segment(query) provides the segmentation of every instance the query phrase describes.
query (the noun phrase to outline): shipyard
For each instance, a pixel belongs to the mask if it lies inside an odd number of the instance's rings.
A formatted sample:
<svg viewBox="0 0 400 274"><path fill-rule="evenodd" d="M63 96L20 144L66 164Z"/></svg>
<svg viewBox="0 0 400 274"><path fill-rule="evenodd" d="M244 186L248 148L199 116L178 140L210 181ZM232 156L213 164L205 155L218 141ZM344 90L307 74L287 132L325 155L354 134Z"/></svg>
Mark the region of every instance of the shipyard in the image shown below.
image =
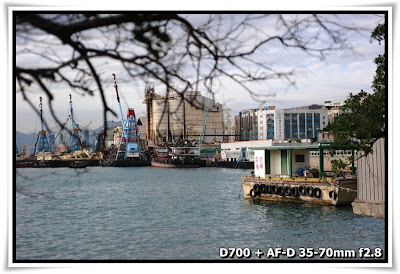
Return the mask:
<svg viewBox="0 0 400 274"><path fill-rule="evenodd" d="M12 185L13 263L78 261L153 262L263 262L280 263L339 262L387 264L391 257L387 234L390 215L388 128L385 32L387 13L343 14L234 14L134 14L88 14L77 12L40 14L15 11L16 49L15 89L12 168L14 181ZM359 59L351 55L353 51L360 55Z"/></svg>

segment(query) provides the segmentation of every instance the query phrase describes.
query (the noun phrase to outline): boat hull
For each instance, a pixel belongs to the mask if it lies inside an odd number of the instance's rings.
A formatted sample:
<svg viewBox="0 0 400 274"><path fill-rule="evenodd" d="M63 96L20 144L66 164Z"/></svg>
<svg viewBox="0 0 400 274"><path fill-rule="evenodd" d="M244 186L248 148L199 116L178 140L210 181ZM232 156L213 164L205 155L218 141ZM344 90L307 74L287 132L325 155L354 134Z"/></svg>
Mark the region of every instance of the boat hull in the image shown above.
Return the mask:
<svg viewBox="0 0 400 274"><path fill-rule="evenodd" d="M151 165L150 161L146 160L123 160L121 161L115 161L111 163L111 166L116 167L136 167L145 166L149 166Z"/></svg>
<svg viewBox="0 0 400 274"><path fill-rule="evenodd" d="M152 161L151 164L151 166L155 167L172 168L196 168L200 167L200 164L181 164L165 163L161 163L156 161Z"/></svg>
<svg viewBox="0 0 400 274"><path fill-rule="evenodd" d="M42 161L34 161L33 166L35 168L47 168L68 167L76 167L99 166L100 164L100 160L78 160L80 161L74 160L44 160Z"/></svg>
<svg viewBox="0 0 400 274"><path fill-rule="evenodd" d="M274 179L264 179L251 176L242 176L242 184L244 195L246 199L256 199L270 201L290 202L301 203L323 204L328 205L338 205L351 204L355 199L357 195L357 179L338 179L330 183L326 182L322 182L315 180L296 180ZM306 193L299 193L300 188L306 189ZM297 193L292 193L294 188L297 188ZM255 192L258 188L258 193Z"/></svg>

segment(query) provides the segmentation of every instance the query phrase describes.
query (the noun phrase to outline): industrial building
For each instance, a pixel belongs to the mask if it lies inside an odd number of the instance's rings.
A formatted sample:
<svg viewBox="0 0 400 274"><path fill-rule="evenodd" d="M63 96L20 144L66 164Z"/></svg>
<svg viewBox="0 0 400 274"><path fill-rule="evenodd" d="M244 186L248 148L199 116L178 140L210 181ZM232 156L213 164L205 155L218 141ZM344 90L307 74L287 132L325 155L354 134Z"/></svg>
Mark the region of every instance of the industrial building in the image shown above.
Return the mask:
<svg viewBox="0 0 400 274"><path fill-rule="evenodd" d="M222 142L224 141L224 121L222 105L213 99L207 99L197 91L187 91L181 94L170 92L164 95L155 94L154 85L151 83L146 86L145 92L146 114L146 133L149 146L156 145L160 143L176 143L180 141L198 141L200 136L203 124L203 115L205 103L208 102L208 108L203 143L208 144Z"/></svg>

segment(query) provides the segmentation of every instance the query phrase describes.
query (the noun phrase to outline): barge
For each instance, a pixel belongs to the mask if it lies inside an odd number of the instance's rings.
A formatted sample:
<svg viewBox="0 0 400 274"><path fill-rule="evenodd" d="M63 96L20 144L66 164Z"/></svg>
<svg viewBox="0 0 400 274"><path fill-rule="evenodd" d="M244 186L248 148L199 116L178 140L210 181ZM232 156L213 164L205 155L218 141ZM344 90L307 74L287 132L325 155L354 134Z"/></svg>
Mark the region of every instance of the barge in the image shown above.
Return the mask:
<svg viewBox="0 0 400 274"><path fill-rule="evenodd" d="M351 204L355 199L357 195L357 178L338 178L330 182L326 181L322 181L317 178L297 178L293 179L276 177L277 178L258 178L253 175L242 177L242 185L245 197L248 199L257 199L271 201L306 203L333 205Z"/></svg>
<svg viewBox="0 0 400 274"><path fill-rule="evenodd" d="M320 142L316 143L276 143L266 147L254 148L254 172L249 176L244 176L241 178L244 195L246 199L256 199L272 201L293 202L335 205L351 204L357 198L357 178L354 171L354 163L352 163L352 170L351 175L328 178L324 171L323 160L324 150L330 147ZM319 150L319 168L317 172L312 172L308 168L310 165L310 150Z"/></svg>
<svg viewBox="0 0 400 274"><path fill-rule="evenodd" d="M151 166L155 167L178 168L195 168L200 167L201 161L198 147L193 146L187 146L183 147L157 147L156 152L151 161Z"/></svg>

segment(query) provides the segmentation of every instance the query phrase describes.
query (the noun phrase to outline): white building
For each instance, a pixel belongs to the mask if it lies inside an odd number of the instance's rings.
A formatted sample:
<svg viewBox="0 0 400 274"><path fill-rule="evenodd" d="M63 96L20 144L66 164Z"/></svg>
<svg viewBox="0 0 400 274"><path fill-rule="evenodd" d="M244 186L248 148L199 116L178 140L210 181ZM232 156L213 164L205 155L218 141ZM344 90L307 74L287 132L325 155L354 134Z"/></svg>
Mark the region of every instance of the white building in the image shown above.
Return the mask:
<svg viewBox="0 0 400 274"><path fill-rule="evenodd" d="M292 139L308 139L315 138L318 131L325 128L328 124L328 109L318 105L313 105L309 106L287 109L275 109L275 107L267 107L263 109L259 109L257 112L258 122L258 140L273 139L277 140Z"/></svg>
<svg viewBox="0 0 400 274"><path fill-rule="evenodd" d="M236 161L240 159L242 160L253 161L254 159L254 152L253 148L257 147L272 146L272 140L254 140L252 141L238 141L230 143L221 143L221 160L226 161Z"/></svg>

